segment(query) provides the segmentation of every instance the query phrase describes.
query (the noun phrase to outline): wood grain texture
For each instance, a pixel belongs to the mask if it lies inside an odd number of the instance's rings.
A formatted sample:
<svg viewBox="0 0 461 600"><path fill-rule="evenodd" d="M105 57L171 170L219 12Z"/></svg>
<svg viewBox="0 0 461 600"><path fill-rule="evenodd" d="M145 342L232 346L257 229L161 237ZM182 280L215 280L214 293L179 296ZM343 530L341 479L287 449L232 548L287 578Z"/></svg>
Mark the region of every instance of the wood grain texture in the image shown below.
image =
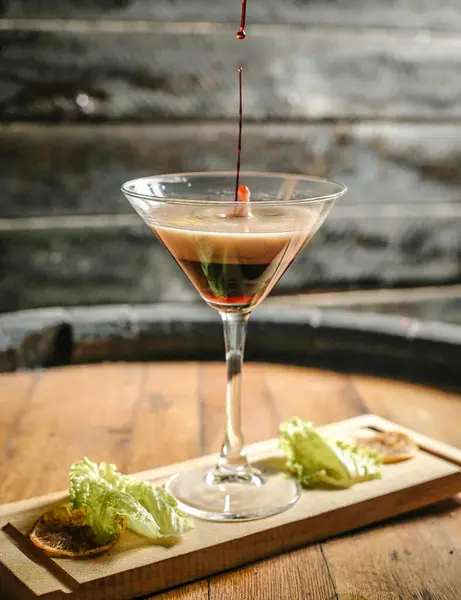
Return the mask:
<svg viewBox="0 0 461 600"><path fill-rule="evenodd" d="M188 122L174 124L118 125L58 125L46 126L30 124L0 126L0 161L5 167L0 172L0 225L3 232L9 224L2 219L9 217L56 217L60 215L85 215L123 213L135 216L129 204L120 192L121 183L130 179L158 173L234 169L237 134L236 124L222 122L198 123ZM278 123L268 124L245 123L242 169L299 173L337 179L345 183L350 190L337 206L369 206L370 216L381 206L394 205L395 216L421 204L434 207L447 203L459 203L461 176L461 127L459 123L433 124L416 123L365 122L353 124L341 123L334 125ZM53 219L23 223L23 229L57 228Z"/></svg>
<svg viewBox="0 0 461 600"><path fill-rule="evenodd" d="M309 29L295 28L277 37L277 45L268 31L256 29L242 45L235 37L235 26L211 26L206 33L169 31L160 24L156 30L129 32L123 30L87 31L62 26L53 31L16 30L0 31L2 69L0 73L0 119L4 121L19 120L49 120L63 119L67 121L181 119L235 119L238 104L236 69L241 64L245 70L245 119L287 119L388 118L430 119L455 118L461 116L461 82L457 76L461 63L459 37L391 31L338 28L333 35L329 29Z"/></svg>
<svg viewBox="0 0 461 600"><path fill-rule="evenodd" d="M360 596L370 600L458 600L461 582L459 580L461 563L459 537L459 518L453 518L460 502L452 501L441 506L437 511L403 520L399 520L398 525L391 524L374 528L372 533L367 531L324 543L323 550L330 569L339 598ZM446 527L452 528L448 537Z"/></svg>
<svg viewBox="0 0 461 600"><path fill-rule="evenodd" d="M140 393L142 366L134 364L121 369L116 365L88 368L54 369L47 372L47 376L39 378L28 407L23 413L9 443L9 452L0 467L0 497L4 503L15 494L15 489L19 487L24 498L66 487L69 464L87 455L94 460L103 460L109 456L123 468L127 457L127 433L131 427L135 403ZM35 464L38 455L41 459Z"/></svg>
<svg viewBox="0 0 461 600"><path fill-rule="evenodd" d="M160 465L193 453L197 443L199 423L189 398L194 396L216 413L204 423L205 414L200 415L211 450L218 450L222 437L209 434L213 428L220 434L224 385L222 364L170 364L164 365L102 365L46 371L34 392L30 408L23 412L20 427L9 429L17 462L0 466L0 497L3 503L63 487L69 460L73 459L72 449L85 453L89 446L96 459L111 457L130 470L136 470L157 459L156 448L161 448ZM284 555L205 581L155 596L167 600L216 600L240 598L295 600L299 598L353 600L364 597L368 600L458 600L461 568L459 500L453 500L406 518ZM245 409L249 440L270 436L274 420L289 417L296 413L319 424L364 412L368 409L461 447L461 438L455 439L460 396L418 386L365 377L349 377L310 369L248 364L245 368L245 395L253 398L253 405L246 403ZM0 376L1 415L15 415L16 399L24 401L29 389L26 374L9 374ZM162 429L189 421L189 428L183 439L184 450L169 452ZM79 401L82 410L88 410L91 399L96 397L101 407L94 406L98 436L93 436L72 405ZM46 436L56 422L56 443L50 447ZM25 476L10 477L12 469L20 470L35 481L31 488ZM73 399L75 403L63 402L63 393ZM65 383L64 372L71 378Z"/></svg>
<svg viewBox="0 0 461 600"><path fill-rule="evenodd" d="M461 569L461 528L458 510L461 506L461 495L408 518L401 518L397 522L354 534L350 537L331 540L322 545L339 600L355 598L357 594L371 600L457 600L461 584L458 580ZM459 402L459 396L420 386L364 377L353 377L354 385L364 401L371 410L378 409L381 415L447 442L451 440L456 446L461 447L461 435L450 430L451 422L459 423L459 416L452 414L452 400ZM354 550L352 554L348 549L352 543Z"/></svg>
<svg viewBox="0 0 461 600"><path fill-rule="evenodd" d="M198 400L198 366L191 362L182 366L179 377L177 364L155 364L143 366L144 374L138 401L132 420L130 448L130 461L126 469L130 471L160 466L193 458L201 452L199 433L200 426L199 422L200 414ZM170 443L174 432L174 444ZM164 448L169 448L167 453Z"/></svg>
<svg viewBox="0 0 461 600"><path fill-rule="evenodd" d="M358 377L352 376L352 383L363 402L371 413L377 413L386 418L397 422L404 426L415 429L431 437L461 447L461 402L458 394L448 392L408 383L385 380L377 380L371 377ZM437 407L437 415L434 414L434 407Z"/></svg>
<svg viewBox="0 0 461 600"><path fill-rule="evenodd" d="M187 586L184 586L173 591L152 595L154 596L149 596L144 600L209 600L209 595L208 591L209 585L207 579Z"/></svg>
<svg viewBox="0 0 461 600"><path fill-rule="evenodd" d="M322 372L318 370L278 365L264 366L266 383L281 420L286 420L296 415L306 420L310 420L317 426L329 423L334 415L342 420L360 415L367 412L367 408L358 394L350 376L332 373L326 379Z"/></svg>
<svg viewBox="0 0 461 600"><path fill-rule="evenodd" d="M17 373L18 377L4 377L0 376L0 465L6 460L13 451L11 447L12 440L16 434L21 419L29 408L29 404L33 395L35 385L39 377L38 373ZM4 502L0 494L0 502Z"/></svg>
<svg viewBox="0 0 461 600"><path fill-rule="evenodd" d="M448 497L461 488L461 451L440 444L411 431L421 450L412 461L386 467L383 479L363 484L336 494L321 489L305 491L296 505L290 510L270 518L237 525L197 521L194 534L189 535L179 544L167 549L142 543L132 534L126 534L110 554L82 562L65 560L56 561L67 581L66 586L73 588L75 600L87 600L99 598L101 593L114 599L126 600L150 591L161 590L196 578L250 562L358 527L382 520ZM16 544L9 550L11 535L8 531L27 532L31 524L52 500L48 496L7 506L1 511L1 524L10 523L0 534L0 549L2 556L2 569L18 576L26 583L21 597L29 598L28 588L45 593L56 574L48 569L38 581L35 572L29 574L28 563L11 555L17 550ZM358 418L330 425L327 430L330 435L343 436L364 426L380 429L395 428L394 424L372 415L364 415ZM166 474L196 465L210 464L215 458L209 456L161 469L144 472L140 477L160 482ZM249 456L256 460L278 451L278 441L276 439L249 446ZM162 569L152 569L152 562L161 562ZM61 576L55 590L62 590L63 580ZM7 587L6 599L15 597ZM20 548L23 542L16 536ZM439 452L439 458L430 455ZM35 560L31 566L35 570Z"/></svg>
<svg viewBox="0 0 461 600"><path fill-rule="evenodd" d="M335 596L335 591L326 562L319 546L312 546L307 548L257 563L242 570L238 570L225 575L211 578L209 600L239 600L243 599L260 600L299 600L305 598L311 600L333 600Z"/></svg>
<svg viewBox="0 0 461 600"><path fill-rule="evenodd" d="M458 30L461 26L461 16L459 6L456 0L441 0L435 5L429 0L375 0L371 3L364 0L350 0L346 3L341 0L333 0L327 3L320 0L287 0L283 3L276 0L266 0L262 2L254 1L248 3L248 23L282 23L325 25L377 26L413 28L427 27L439 29ZM239 16L239 2L224 0L216 0L211 3L206 0L197 1L192 3L188 0L157 0L153 3L143 0L101 0L78 2L74 0L49 0L42 2L37 0L19 3L12 0L7 0L1 5L0 16L14 18L40 18L123 19L128 29L130 20L145 19L172 21L227 21L237 23Z"/></svg>

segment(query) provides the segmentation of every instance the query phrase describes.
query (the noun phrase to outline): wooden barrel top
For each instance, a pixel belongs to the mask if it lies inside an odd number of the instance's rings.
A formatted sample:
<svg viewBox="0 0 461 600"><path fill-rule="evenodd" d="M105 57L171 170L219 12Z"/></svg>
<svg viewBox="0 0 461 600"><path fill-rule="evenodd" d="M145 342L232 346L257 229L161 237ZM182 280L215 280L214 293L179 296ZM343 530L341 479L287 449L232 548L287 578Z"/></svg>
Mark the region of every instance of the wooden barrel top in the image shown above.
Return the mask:
<svg viewBox="0 0 461 600"><path fill-rule="evenodd" d="M224 420L225 369L222 363L113 363L64 367L41 371L11 373L0 376L0 502L5 503L67 488L68 465L86 455L95 461L108 460L116 463L122 471L132 472L180 461L219 450ZM353 600L458 600L461 589L461 496L414 515L296 551L157 596L166 600L272 599ZM279 421L298 415L319 425L371 412L456 446L461 446L461 395L418 385L364 376L340 374L301 367L263 364L246 364L244 375L244 427L247 443L274 437Z"/></svg>

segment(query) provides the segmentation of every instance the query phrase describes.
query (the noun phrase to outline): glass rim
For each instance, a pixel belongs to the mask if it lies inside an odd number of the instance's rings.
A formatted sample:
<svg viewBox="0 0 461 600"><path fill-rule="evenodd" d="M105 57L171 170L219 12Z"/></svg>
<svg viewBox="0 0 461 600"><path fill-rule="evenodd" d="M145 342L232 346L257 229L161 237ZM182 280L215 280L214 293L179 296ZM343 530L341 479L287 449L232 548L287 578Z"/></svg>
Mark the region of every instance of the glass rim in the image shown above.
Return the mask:
<svg viewBox="0 0 461 600"><path fill-rule="evenodd" d="M155 201L167 204L207 205L234 206L235 199L224 200L214 199L198 199L149 195L134 191L127 187L136 183L151 180L158 180L169 177L193 177L198 179L209 177L235 177L237 172L233 171L212 171L178 172L167 173L136 178L129 180L122 184L121 191L127 196L150 202ZM239 176L264 177L271 179L295 179L299 181L327 184L336 188L336 192L308 197L304 199L282 200L276 199L255 201L258 206L273 206L277 204L289 205L312 204L335 200L347 193L347 187L343 184L330 179L294 173L254 171L242 170Z"/></svg>

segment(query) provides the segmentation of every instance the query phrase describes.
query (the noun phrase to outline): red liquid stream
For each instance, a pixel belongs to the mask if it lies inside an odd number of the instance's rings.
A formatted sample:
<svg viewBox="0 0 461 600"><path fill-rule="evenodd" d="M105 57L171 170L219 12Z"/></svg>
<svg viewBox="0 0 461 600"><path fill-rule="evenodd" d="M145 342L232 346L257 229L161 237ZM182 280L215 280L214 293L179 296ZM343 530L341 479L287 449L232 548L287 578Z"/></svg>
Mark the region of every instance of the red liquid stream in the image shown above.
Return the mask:
<svg viewBox="0 0 461 600"><path fill-rule="evenodd" d="M234 201L239 202L239 185L240 175L241 155L242 139L243 117L243 102L242 79L242 73L243 69L240 65L238 69L239 85L239 131L238 136L237 159L235 194ZM239 40L245 39L246 35L244 30L246 17L246 0L242 0L241 19L240 28L236 35Z"/></svg>
<svg viewBox="0 0 461 600"><path fill-rule="evenodd" d="M238 202L239 198L239 181L240 177L241 155L242 139L243 117L243 105L242 82L242 74L243 68L239 66L238 70L239 78L239 131L238 135L237 158L236 180L235 191L235 202Z"/></svg>

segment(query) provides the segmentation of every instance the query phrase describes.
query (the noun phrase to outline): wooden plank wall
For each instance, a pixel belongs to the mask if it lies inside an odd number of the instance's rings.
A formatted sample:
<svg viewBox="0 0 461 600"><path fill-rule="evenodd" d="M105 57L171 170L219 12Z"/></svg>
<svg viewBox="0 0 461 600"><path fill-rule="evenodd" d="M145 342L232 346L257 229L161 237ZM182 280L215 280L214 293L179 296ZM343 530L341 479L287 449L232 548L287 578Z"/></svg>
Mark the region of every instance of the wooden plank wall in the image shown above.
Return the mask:
<svg viewBox="0 0 461 600"><path fill-rule="evenodd" d="M373 286L447 284L461 281L461 6L457 0L330 0L248 0L248 40L237 42L240 0L81 0L4 0L0 10L0 312L43 305L195 299L193 290L170 258L147 233L118 191L125 179L157 172L235 168L237 89L236 66L245 66L244 168L308 173L343 180L351 191L281 283L277 291Z"/></svg>

